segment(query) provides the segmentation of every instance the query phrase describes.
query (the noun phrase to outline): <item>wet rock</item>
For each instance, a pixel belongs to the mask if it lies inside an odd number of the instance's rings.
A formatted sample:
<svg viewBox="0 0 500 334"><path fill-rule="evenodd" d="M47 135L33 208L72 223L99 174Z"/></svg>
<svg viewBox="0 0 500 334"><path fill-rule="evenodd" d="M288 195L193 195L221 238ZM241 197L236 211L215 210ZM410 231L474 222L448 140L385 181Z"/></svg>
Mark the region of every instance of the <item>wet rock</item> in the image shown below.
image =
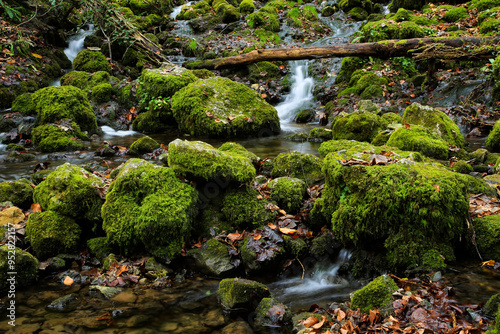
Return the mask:
<svg viewBox="0 0 500 334"><path fill-rule="evenodd" d="M217 293L219 302L225 310L229 310L242 309L248 311L253 310L263 298L270 297L270 291L264 284L254 281L237 278L230 278L220 281Z"/></svg>
<svg viewBox="0 0 500 334"><path fill-rule="evenodd" d="M145 326L148 322L150 322L151 317L147 315L141 314L139 315L135 315L128 319L126 323L126 326L130 328L137 327L141 327Z"/></svg>
<svg viewBox="0 0 500 334"><path fill-rule="evenodd" d="M368 313L374 309L379 309L382 314L387 314L392 306L392 300L393 302L392 294L398 290L398 287L392 278L386 275L376 278L363 288L354 292L351 301L351 309L355 310L359 307L362 313Z"/></svg>
<svg viewBox="0 0 500 334"><path fill-rule="evenodd" d="M230 275L236 268L232 263L231 258L228 252L227 245L223 244L215 239L210 239L199 248L190 250L187 255L195 261L195 265L199 270L212 276L222 277Z"/></svg>
<svg viewBox="0 0 500 334"><path fill-rule="evenodd" d="M52 302L47 306L47 310L55 312L66 313L73 311L76 309L78 304L79 304L78 300L76 296L72 294L71 294L58 298Z"/></svg>
<svg viewBox="0 0 500 334"><path fill-rule="evenodd" d="M22 210L16 207L11 207L1 211L0 212L0 226L7 225L9 224L14 225L18 224L24 220L25 216L22 211Z"/></svg>
<svg viewBox="0 0 500 334"><path fill-rule="evenodd" d="M219 309L214 309L216 310L211 310L204 314L202 318L203 318L203 322L206 326L214 328L222 327L225 323L225 319L223 314L221 310Z"/></svg>
<svg viewBox="0 0 500 334"><path fill-rule="evenodd" d="M331 130L329 129L319 127L317 128L313 128L309 133L307 140L311 142L320 142L327 141L333 139L333 134Z"/></svg>
<svg viewBox="0 0 500 334"><path fill-rule="evenodd" d="M132 304L136 302L138 297L132 292L124 291L126 292L121 292L119 293L115 296L110 299L116 304L119 305L125 305Z"/></svg>
<svg viewBox="0 0 500 334"><path fill-rule="evenodd" d="M89 295L101 295L105 297L107 299L111 299L122 292L124 290L123 289L115 287L110 287L102 286L94 285L96 286L91 286L89 289Z"/></svg>
<svg viewBox="0 0 500 334"><path fill-rule="evenodd" d="M36 281L38 272L38 261L34 256L29 253L24 251L20 248L9 245L0 246L0 291L6 291L29 285ZM13 251L15 254L15 263L9 262L9 255L10 257ZM9 271L18 273L14 275L9 275Z"/></svg>
<svg viewBox="0 0 500 334"><path fill-rule="evenodd" d="M286 139L296 142L304 142L308 140L308 134L304 132L297 132L299 133L290 134L292 135L287 135Z"/></svg>
<svg viewBox="0 0 500 334"><path fill-rule="evenodd" d="M358 103L358 110L361 112L370 112L376 114L380 114L381 112L381 108L370 100L360 100Z"/></svg>
<svg viewBox="0 0 500 334"><path fill-rule="evenodd" d="M296 117L295 120L296 123L307 123L313 121L315 117L315 113L314 110L310 109L306 109L299 112Z"/></svg>
<svg viewBox="0 0 500 334"><path fill-rule="evenodd" d="M27 179L23 178L15 181L9 181L0 183L0 202L10 201L14 205L25 209L29 208L33 201L33 184Z"/></svg>
<svg viewBox="0 0 500 334"><path fill-rule="evenodd" d="M292 314L290 310L284 304L280 303L273 298L263 298L259 304L256 310L255 326L258 327L268 328L271 327L281 327L279 328L291 327L292 323Z"/></svg>
<svg viewBox="0 0 500 334"><path fill-rule="evenodd" d="M164 322L160 327L160 331L165 332L172 332L176 331L176 330L179 326L179 324L175 322Z"/></svg>
<svg viewBox="0 0 500 334"><path fill-rule="evenodd" d="M231 334L235 333L242 334L252 334L254 333L252 329L248 323L243 321L238 321L228 325L222 329L222 334Z"/></svg>

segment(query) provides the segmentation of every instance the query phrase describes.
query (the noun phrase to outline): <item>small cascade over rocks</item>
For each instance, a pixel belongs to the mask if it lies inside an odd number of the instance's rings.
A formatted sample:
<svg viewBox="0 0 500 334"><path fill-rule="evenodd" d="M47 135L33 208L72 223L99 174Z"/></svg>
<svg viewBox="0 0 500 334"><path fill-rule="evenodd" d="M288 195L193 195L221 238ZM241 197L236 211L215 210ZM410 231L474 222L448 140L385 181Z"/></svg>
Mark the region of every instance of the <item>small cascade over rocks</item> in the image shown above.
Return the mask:
<svg viewBox="0 0 500 334"><path fill-rule="evenodd" d="M128 130L116 130L108 126L102 126L101 129L103 132L105 136L124 137L133 135L138 133L136 131Z"/></svg>

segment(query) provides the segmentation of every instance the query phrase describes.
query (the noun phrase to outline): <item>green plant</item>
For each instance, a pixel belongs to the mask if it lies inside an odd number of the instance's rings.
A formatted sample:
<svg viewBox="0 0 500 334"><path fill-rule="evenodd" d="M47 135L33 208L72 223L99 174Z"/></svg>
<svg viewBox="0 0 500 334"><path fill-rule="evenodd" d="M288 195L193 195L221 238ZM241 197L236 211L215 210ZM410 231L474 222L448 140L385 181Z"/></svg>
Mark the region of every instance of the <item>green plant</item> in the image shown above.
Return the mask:
<svg viewBox="0 0 500 334"><path fill-rule="evenodd" d="M14 7L16 8L11 7L3 2L4 1L0 0L0 4L1 8L5 11L6 14L11 20L19 22L21 21L21 14L18 9L19 8L23 9L21 8L23 7Z"/></svg>
<svg viewBox="0 0 500 334"><path fill-rule="evenodd" d="M489 59L489 63L486 63L481 69L481 71L488 73L492 71L491 69L494 62L494 59Z"/></svg>

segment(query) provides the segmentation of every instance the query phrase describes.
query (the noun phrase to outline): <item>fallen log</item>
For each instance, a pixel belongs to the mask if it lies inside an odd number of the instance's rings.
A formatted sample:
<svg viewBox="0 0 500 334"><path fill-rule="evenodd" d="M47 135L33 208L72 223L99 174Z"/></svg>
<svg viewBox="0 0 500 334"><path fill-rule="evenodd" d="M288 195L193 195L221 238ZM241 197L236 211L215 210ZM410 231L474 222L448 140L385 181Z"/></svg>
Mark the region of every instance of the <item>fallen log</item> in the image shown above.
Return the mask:
<svg viewBox="0 0 500 334"><path fill-rule="evenodd" d="M351 43L314 47L308 47L281 49L277 48L269 49L260 49L236 56L207 60L185 62L182 66L192 69L220 69L241 66L263 61L281 61L338 57L348 57L346 56L389 58L403 56L411 56L418 60L429 59L460 59L465 58L469 59L490 57L500 50L500 36L492 37L467 37L445 38L419 38L403 40L390 40L367 43Z"/></svg>

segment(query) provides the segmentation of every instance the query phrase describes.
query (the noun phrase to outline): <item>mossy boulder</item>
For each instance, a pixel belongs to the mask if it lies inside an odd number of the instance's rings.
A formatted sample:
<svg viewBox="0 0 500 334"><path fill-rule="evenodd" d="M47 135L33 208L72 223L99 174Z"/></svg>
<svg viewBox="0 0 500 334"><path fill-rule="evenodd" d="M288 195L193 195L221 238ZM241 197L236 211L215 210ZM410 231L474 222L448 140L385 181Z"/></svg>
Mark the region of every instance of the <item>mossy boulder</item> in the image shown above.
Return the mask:
<svg viewBox="0 0 500 334"><path fill-rule="evenodd" d="M280 32L280 22L277 15L277 9L271 6L264 6L258 10L258 11L248 15L246 18L248 26L253 29L260 28L268 31L275 32Z"/></svg>
<svg viewBox="0 0 500 334"><path fill-rule="evenodd" d="M61 253L72 253L78 249L80 236L81 231L79 225L72 219L61 215L53 211L45 211L40 213L32 213L29 217L26 229L26 238L30 243L33 251L39 259L45 259Z"/></svg>
<svg viewBox="0 0 500 334"><path fill-rule="evenodd" d="M427 3L425 0L392 0L389 6L389 9L394 12L401 8L412 10L421 10L423 6Z"/></svg>
<svg viewBox="0 0 500 334"><path fill-rule="evenodd" d="M387 275L383 275L376 278L363 288L354 292L351 301L351 309L355 310L359 308L361 312L368 313L372 310L376 309L383 310L392 307L393 297L392 299L392 294L398 290L398 287L392 278Z"/></svg>
<svg viewBox="0 0 500 334"><path fill-rule="evenodd" d="M239 11L244 14L249 14L253 13L255 9L255 4L254 6L253 0L242 0L239 6Z"/></svg>
<svg viewBox="0 0 500 334"><path fill-rule="evenodd" d="M87 245L91 253L99 259L99 261L103 262L106 257L113 251L112 247L109 245L107 237L98 237L87 240Z"/></svg>
<svg viewBox="0 0 500 334"><path fill-rule="evenodd" d="M168 160L170 168L176 173L192 179L200 179L206 181L218 181L224 183L227 181L246 183L252 181L256 173L250 159L238 152L224 151L217 150L209 144L199 141L188 141L177 139L169 144L168 149L169 153Z"/></svg>
<svg viewBox="0 0 500 334"><path fill-rule="evenodd" d="M33 196L34 201L39 203L44 211L53 211L77 221L81 226L83 230L90 230L94 225L84 226L85 222L90 222L97 223L101 221L101 217L100 213L103 200L100 195L99 188L105 186L104 181L82 168L68 163L65 163L57 168L51 173L35 188Z"/></svg>
<svg viewBox="0 0 500 334"><path fill-rule="evenodd" d="M321 159L311 154L306 154L298 152L293 152L289 153L280 153L273 162L273 169L271 175L274 178L286 176L297 178L305 181L308 186L318 183L324 180L325 176L322 171L323 163Z"/></svg>
<svg viewBox="0 0 500 334"><path fill-rule="evenodd" d="M278 75L279 71L278 66L272 63L267 61L262 61L264 62L259 62L254 64L248 65L248 73L249 71L248 79L253 83L257 83L261 80L265 82L268 80L277 80Z"/></svg>
<svg viewBox="0 0 500 334"><path fill-rule="evenodd" d="M400 127L393 132L386 144L388 146L399 148L399 149L409 151L416 151L433 158L444 160L448 158L448 145L440 138L436 135L432 133L427 129L423 127L415 125L412 125L409 129L405 127Z"/></svg>
<svg viewBox="0 0 500 334"><path fill-rule="evenodd" d="M10 201L14 205L24 209L28 209L33 202L32 199L34 186L32 182L25 178L14 181L8 181L0 183L0 203Z"/></svg>
<svg viewBox="0 0 500 334"><path fill-rule="evenodd" d="M346 245L353 245L358 249L385 253L390 267L394 269L418 268L442 268L443 262L441 255L448 261L454 259L453 248L465 231L464 223L468 215L468 180L466 176L449 171L443 168L435 167L419 163L407 164L400 163L383 166L343 166L333 152L324 159L327 181L322 199L314 210L320 211L327 221L331 223L335 236ZM436 262L430 262L433 254L438 255Z"/></svg>
<svg viewBox="0 0 500 334"><path fill-rule="evenodd" d="M339 8L345 12L347 12L346 13L355 8L360 8L365 10L366 11L371 12L372 10L372 2L368 0L340 0L338 4Z"/></svg>
<svg viewBox="0 0 500 334"><path fill-rule="evenodd" d="M218 150L229 154L237 154L241 156L247 157L252 163L256 164L259 160L259 158L253 153L249 151L240 144L232 142L226 142L219 147Z"/></svg>
<svg viewBox="0 0 500 334"><path fill-rule="evenodd" d="M111 73L111 65L104 55L100 51L82 50L77 55L73 62L73 66L74 70L78 71L82 71L92 73L100 71Z"/></svg>
<svg viewBox="0 0 500 334"><path fill-rule="evenodd" d="M42 152L51 152L75 150L81 150L87 147L81 140L88 140L88 136L81 131L79 126L74 122L66 122L68 126L59 124L46 124L38 126L32 130L32 143Z"/></svg>
<svg viewBox="0 0 500 334"><path fill-rule="evenodd" d="M76 71L76 70L67 73L61 77L60 81L62 86L67 86L69 85L74 86L83 90L89 89L88 88L88 84L90 76L91 73L90 73L83 71Z"/></svg>
<svg viewBox="0 0 500 334"><path fill-rule="evenodd" d="M453 165L453 170L459 173L466 174L473 172L473 167L469 164L466 162L462 160L460 160Z"/></svg>
<svg viewBox="0 0 500 334"><path fill-rule="evenodd" d="M103 83L96 85L91 88L91 99L96 103L104 103L110 101L113 91L113 89L110 83Z"/></svg>
<svg viewBox="0 0 500 334"><path fill-rule="evenodd" d="M292 325L292 313L287 306L277 300L273 298L263 298L258 305L255 311L256 315L255 320L255 327L265 329L278 327L283 328Z"/></svg>
<svg viewBox="0 0 500 334"><path fill-rule="evenodd" d="M479 218L475 218L474 221L476 236L476 242L478 249L480 253L484 259L492 259L500 262L500 215L489 215Z"/></svg>
<svg viewBox="0 0 500 334"><path fill-rule="evenodd" d="M164 262L168 262L180 254L184 242L186 242L192 231L193 221L198 211L196 205L197 197L196 190L180 180L170 168L157 166L140 159L130 159L118 170L118 174L110 186L106 197L106 201L102 207L103 228L107 235L109 242L127 254L145 250Z"/></svg>
<svg viewBox="0 0 500 334"><path fill-rule="evenodd" d="M404 123L420 125L425 127L451 145L460 147L464 147L464 138L455 122L449 118L446 114L439 110L428 106L423 106L418 103L414 103L406 108L403 117L403 121Z"/></svg>
<svg viewBox="0 0 500 334"><path fill-rule="evenodd" d="M425 37L426 36L425 29L412 21L397 22L385 19L383 20L368 22L359 29L360 42L377 42L382 40L397 39L405 39Z"/></svg>
<svg viewBox="0 0 500 334"><path fill-rule="evenodd" d="M488 149L493 152L500 152L500 120L496 121L493 128L489 134L486 140L485 144Z"/></svg>
<svg viewBox="0 0 500 334"><path fill-rule="evenodd" d="M15 99L12 104L12 112L18 112L22 114L27 116L30 115L35 115L36 113L36 104L33 100L32 97L32 93L23 93L25 94L18 95Z"/></svg>
<svg viewBox="0 0 500 334"><path fill-rule="evenodd" d="M228 137L269 136L280 132L279 120L276 109L262 99L258 93L244 85L222 77L216 77L195 82L178 91L172 98L172 108L173 114L181 130L197 136L218 137Z"/></svg>
<svg viewBox="0 0 500 334"><path fill-rule="evenodd" d="M383 128L388 128L389 125L394 124L402 124L403 120L402 116L396 113L386 113L382 115L380 119L382 129Z"/></svg>
<svg viewBox="0 0 500 334"><path fill-rule="evenodd" d="M306 110L302 110L296 115L295 120L296 123L306 123L310 122L314 120L316 114L315 114L314 110L310 109L304 109Z"/></svg>
<svg viewBox="0 0 500 334"><path fill-rule="evenodd" d="M270 198L277 203L279 207L287 212L292 213L297 212L300 208L302 204L302 200L306 192L306 186L304 181L300 179L294 178L285 177L281 177L273 180L268 183L268 186L271 190Z"/></svg>
<svg viewBox="0 0 500 334"><path fill-rule="evenodd" d="M5 292L11 289L12 286L14 290L22 287L27 286L33 283L37 280L39 262L35 257L29 253L15 246L4 245L0 247L0 291ZM15 258L13 266L9 262L9 258L14 251L15 255ZM16 272L15 279L15 283L9 280L12 276L8 274L10 272Z"/></svg>
<svg viewBox="0 0 500 334"><path fill-rule="evenodd" d="M459 21L464 19L469 16L468 15L467 9L464 7L456 7L451 9L446 12L442 19L446 22L450 23Z"/></svg>
<svg viewBox="0 0 500 334"><path fill-rule="evenodd" d="M333 134L331 129L324 128L320 127L315 128L311 129L307 137L307 140L311 142L322 142L330 140L334 139L333 138Z"/></svg>
<svg viewBox="0 0 500 334"><path fill-rule="evenodd" d="M265 199L264 200L258 191L247 185L244 186L239 188L232 188L227 191L223 199L221 211L225 219L234 230L252 229L261 227L274 220L276 213L266 207L268 203Z"/></svg>
<svg viewBox="0 0 500 334"><path fill-rule="evenodd" d="M370 142L377 134L381 130L380 117L373 113L369 112L354 112L350 114L339 114L332 122L332 139L338 140L339 139L343 139Z"/></svg>
<svg viewBox="0 0 500 334"><path fill-rule="evenodd" d="M160 148L160 144L155 140L148 136L147 136L140 138L135 141L132 144L129 149L129 153L133 154L134 155L140 155L153 152L155 150L159 148Z"/></svg>
<svg viewBox="0 0 500 334"><path fill-rule="evenodd" d="M376 114L380 114L381 112L381 108L371 100L360 100L357 106L359 111L362 112L370 112Z"/></svg>
<svg viewBox="0 0 500 334"><path fill-rule="evenodd" d="M52 87L54 86L41 89L32 94L32 99L35 104L35 110L38 116L35 125L40 125L57 122L63 119L70 119L80 126L81 130L91 133L97 131L97 122L87 98L83 91L76 87L70 86Z"/></svg>
<svg viewBox="0 0 500 334"><path fill-rule="evenodd" d="M258 305L263 298L267 298L271 296L269 289L264 284L254 281L238 278L227 278L220 281L218 290L217 291L218 300L222 307L227 310L232 310L243 309L249 311L253 311Z"/></svg>
<svg viewBox="0 0 500 334"><path fill-rule="evenodd" d="M227 245L222 243L215 239L210 239L199 248L196 248L188 251L187 256L193 258L196 263L196 266L198 270L211 276L222 277L230 275L235 269L235 267L231 262L231 257L229 254Z"/></svg>
<svg viewBox="0 0 500 334"><path fill-rule="evenodd" d="M380 76L372 72L365 72L361 70L356 70L352 75L349 81L349 87L339 92L338 97L347 97L353 94L357 95L364 99L370 99L383 96L383 85L387 84L388 80L386 77Z"/></svg>
<svg viewBox="0 0 500 334"><path fill-rule="evenodd" d="M500 293L497 293L490 297L486 303L483 307L482 311L487 315L491 316L495 316L499 309L500 301Z"/></svg>

